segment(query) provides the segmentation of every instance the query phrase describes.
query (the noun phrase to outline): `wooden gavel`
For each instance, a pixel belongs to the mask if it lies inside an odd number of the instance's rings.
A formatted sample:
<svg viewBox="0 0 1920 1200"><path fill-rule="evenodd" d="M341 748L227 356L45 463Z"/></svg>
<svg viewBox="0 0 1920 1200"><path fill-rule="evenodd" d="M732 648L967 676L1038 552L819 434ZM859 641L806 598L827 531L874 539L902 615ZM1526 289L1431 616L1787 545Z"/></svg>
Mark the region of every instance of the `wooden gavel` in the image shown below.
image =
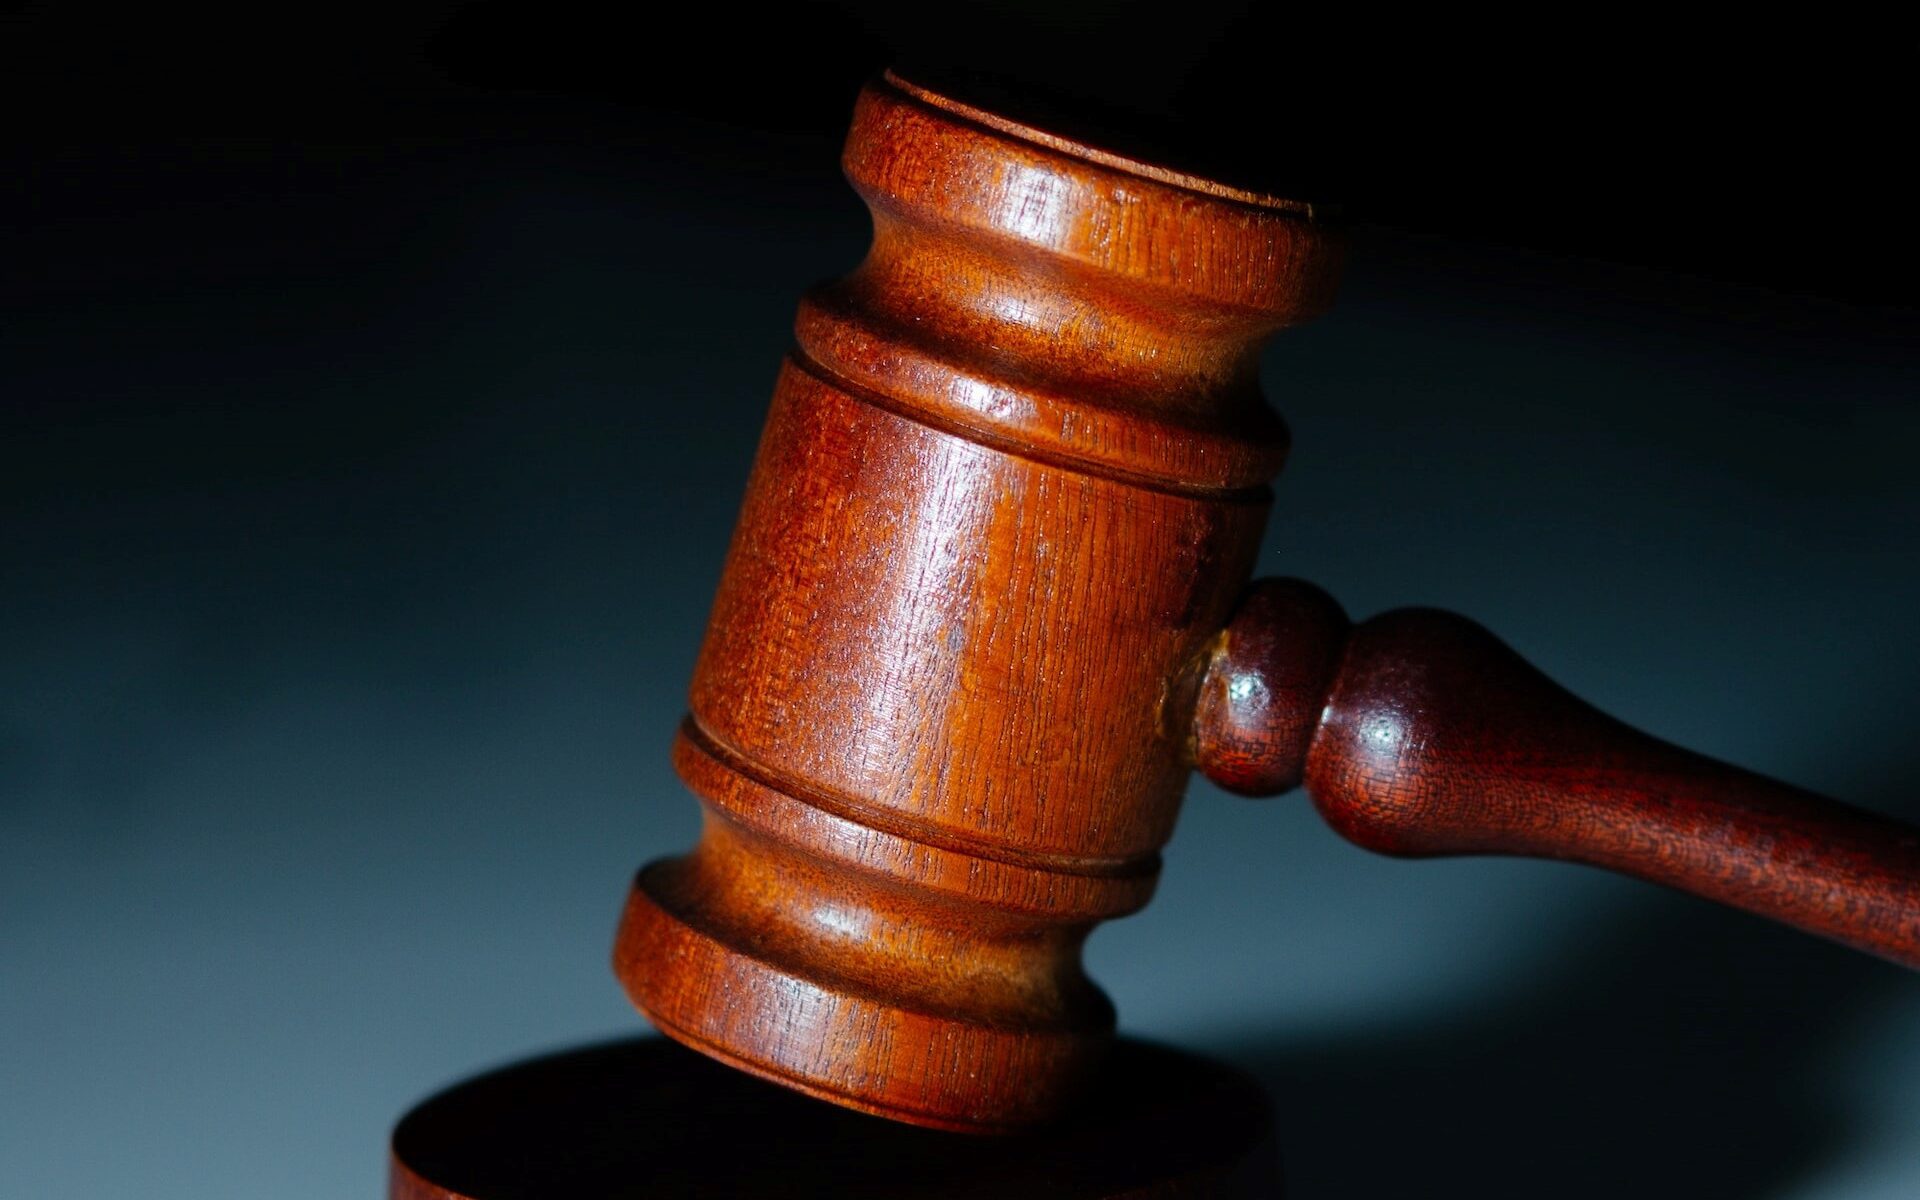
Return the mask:
<svg viewBox="0 0 1920 1200"><path fill-rule="evenodd" d="M636 1005L665 1033L729 1064L833 1102L917 1124L974 1131L1018 1130L1061 1112L1111 1039L1115 1012L1079 963L1090 928L1148 902L1191 768L1236 792L1269 796L1301 784L1338 833L1389 855L1522 854L1589 863L1695 893L1920 967L1920 831L1697 756L1629 729L1560 690L1474 623L1436 611L1402 610L1353 626L1327 595L1299 581L1248 582L1288 438L1255 379L1263 341L1329 305L1342 259L1338 234L1311 206L1213 183L1054 135L889 75L860 95L844 157L845 173L873 213L874 243L860 267L803 299L673 752L677 770L705 807L696 849L639 872L617 940L615 967Z"/></svg>

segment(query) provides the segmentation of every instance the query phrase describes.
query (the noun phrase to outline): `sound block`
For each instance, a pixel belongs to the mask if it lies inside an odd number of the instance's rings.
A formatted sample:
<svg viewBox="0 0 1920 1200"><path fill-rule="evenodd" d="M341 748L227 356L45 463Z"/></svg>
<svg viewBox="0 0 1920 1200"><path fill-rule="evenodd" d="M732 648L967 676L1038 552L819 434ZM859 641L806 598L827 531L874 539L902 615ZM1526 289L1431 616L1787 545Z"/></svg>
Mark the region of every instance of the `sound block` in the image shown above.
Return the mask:
<svg viewBox="0 0 1920 1200"><path fill-rule="evenodd" d="M426 1100L403 1118L392 1136L390 1200L602 1200L634 1197L733 1196L822 1197L1276 1197L1280 1189L1271 1107L1259 1085L1237 1071L1187 1053L1120 1038L1081 1104L1054 1125L1020 1135L984 1136L916 1128L822 1103L725 1067L663 1038L646 1036L534 1059L470 1079Z"/></svg>

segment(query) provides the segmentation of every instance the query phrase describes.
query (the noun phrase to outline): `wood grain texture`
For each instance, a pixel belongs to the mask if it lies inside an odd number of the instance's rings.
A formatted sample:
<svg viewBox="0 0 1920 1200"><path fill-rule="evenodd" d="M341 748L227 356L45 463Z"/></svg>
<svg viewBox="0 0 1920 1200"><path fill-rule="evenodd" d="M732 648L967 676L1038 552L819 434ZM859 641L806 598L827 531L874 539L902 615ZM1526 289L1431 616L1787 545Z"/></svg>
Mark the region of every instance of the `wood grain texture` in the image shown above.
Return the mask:
<svg viewBox="0 0 1920 1200"><path fill-rule="evenodd" d="M1514 854L1576 861L1647 879L1753 912L1914 967L1920 967L1920 830L1793 788L1657 740L1605 715L1554 684L1477 623L1441 611L1412 609L1383 614L1347 632L1323 592L1296 581L1262 581L1223 635L1201 685L1195 744L1198 766L1221 784L1256 794L1281 792L1303 776L1313 803L1335 831L1362 846L1391 855Z"/></svg>
<svg viewBox="0 0 1920 1200"><path fill-rule="evenodd" d="M636 1005L670 1036L750 1073L852 1108L942 1129L1008 1132L1053 1120L1095 1079L1115 1014L1080 965L1087 932L1148 902L1191 768L1250 795L1305 785L1328 822L1358 843L1393 854L1510 853L1573 859L1682 887L1908 963L1920 962L1920 843L1909 829L1684 752L1614 723L1544 680L1478 627L1438 613L1393 613L1351 630L1337 603L1307 585L1273 581L1244 593L1287 435L1255 384L1262 342L1328 305L1340 264L1339 241L1309 207L1197 180L1034 130L889 76L860 96L843 166L874 218L866 261L802 300L698 663L674 764L705 810L698 846L638 874L615 945L615 969Z"/></svg>
<svg viewBox="0 0 1920 1200"><path fill-rule="evenodd" d="M891 77L861 95L843 162L873 216L874 240L864 263L802 301L694 678L674 762L706 810L696 850L639 874L616 943L615 968L636 1004L667 1034L743 1069L842 1104L940 1128L1001 1131L1046 1121L1084 1087L1112 1035L1113 1009L1079 966L1087 931L1148 901L1188 774L1186 709L1177 691L1229 616L1258 547L1287 434L1256 388L1260 344L1330 302L1340 245L1305 207L1206 184L1001 121Z"/></svg>

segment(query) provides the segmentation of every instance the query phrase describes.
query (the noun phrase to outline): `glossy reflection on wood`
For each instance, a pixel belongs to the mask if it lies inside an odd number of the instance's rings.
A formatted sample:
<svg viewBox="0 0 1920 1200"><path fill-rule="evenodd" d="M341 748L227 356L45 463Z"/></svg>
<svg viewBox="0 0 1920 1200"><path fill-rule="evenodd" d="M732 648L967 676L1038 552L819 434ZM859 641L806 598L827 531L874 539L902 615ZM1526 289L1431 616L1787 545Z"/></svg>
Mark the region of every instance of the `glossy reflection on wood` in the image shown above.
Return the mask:
<svg viewBox="0 0 1920 1200"><path fill-rule="evenodd" d="M705 832L692 855L647 867L633 889L616 949L616 968L638 1006L666 1033L734 1065L843 1104L927 1125L980 1131L1022 1127L1057 1114L1095 1069L1114 1028L1112 1007L1079 966L1087 931L1148 901L1188 774L1185 723L1171 690L1225 623L1251 567L1287 438L1254 378L1263 340L1330 302L1339 244L1304 206L1169 174L1007 123L892 79L860 96L843 165L874 217L873 248L858 269L803 300L694 678L674 762L705 808Z"/></svg>
<svg viewBox="0 0 1920 1200"><path fill-rule="evenodd" d="M803 299L696 670L674 763L705 809L695 850L639 873L615 945L615 968L636 1004L670 1036L752 1073L849 1107L943 1129L1005 1132L1054 1118L1093 1077L1113 1031L1113 1008L1080 969L1080 947L1091 927L1147 903L1191 767L1237 791L1267 795L1303 782L1336 830L1389 854L1520 853L1574 859L1673 884L1911 963L1920 958L1920 862L1911 830L1681 752L1612 723L1542 680L1475 625L1437 614L1392 614L1350 631L1338 604L1302 584L1246 586L1287 438L1255 384L1262 342L1329 304L1340 261L1338 241L1310 208L1126 161L889 78L860 96L843 165L874 219L868 258Z"/></svg>
<svg viewBox="0 0 1920 1200"><path fill-rule="evenodd" d="M1295 580L1257 584L1221 640L1202 684L1197 765L1222 785L1261 795L1283 791L1303 777L1314 804L1336 832L1369 849L1400 856L1494 853L1565 859L1619 871L1739 907L1911 966L1920 967L1920 830L1761 777L1651 738L1595 710L1551 682L1481 626L1452 614L1419 608L1387 613L1348 631L1324 592Z"/></svg>

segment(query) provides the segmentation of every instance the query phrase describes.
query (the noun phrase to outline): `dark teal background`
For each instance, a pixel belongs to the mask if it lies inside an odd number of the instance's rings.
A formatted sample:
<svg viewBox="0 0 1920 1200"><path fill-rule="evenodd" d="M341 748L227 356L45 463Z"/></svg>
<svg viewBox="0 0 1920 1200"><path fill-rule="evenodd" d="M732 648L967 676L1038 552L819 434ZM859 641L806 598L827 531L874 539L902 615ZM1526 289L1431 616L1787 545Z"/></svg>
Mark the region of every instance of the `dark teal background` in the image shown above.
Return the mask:
<svg viewBox="0 0 1920 1200"><path fill-rule="evenodd" d="M0 350L0 1195L374 1195L390 1121L429 1090L504 1059L638 1028L605 963L629 872L691 843L697 819L665 756L798 290L857 261L865 216L831 169L835 131L520 94L416 111L337 137L92 138L9 175L17 218ZM1914 313L1362 223L1336 313L1275 342L1263 378L1296 433L1261 568L1318 580L1359 615L1410 602L1472 613L1574 690L1658 734L1851 801L1920 819L1914 680L1920 676L1920 386ZM1908 1197L1920 1192L1920 985L1909 973L1687 898L1569 866L1500 861L1389 862L1338 842L1298 796L1251 804L1195 785L1154 906L1095 935L1089 957L1131 1031L1214 1052L1258 1071L1276 1094L1297 1195Z"/></svg>

